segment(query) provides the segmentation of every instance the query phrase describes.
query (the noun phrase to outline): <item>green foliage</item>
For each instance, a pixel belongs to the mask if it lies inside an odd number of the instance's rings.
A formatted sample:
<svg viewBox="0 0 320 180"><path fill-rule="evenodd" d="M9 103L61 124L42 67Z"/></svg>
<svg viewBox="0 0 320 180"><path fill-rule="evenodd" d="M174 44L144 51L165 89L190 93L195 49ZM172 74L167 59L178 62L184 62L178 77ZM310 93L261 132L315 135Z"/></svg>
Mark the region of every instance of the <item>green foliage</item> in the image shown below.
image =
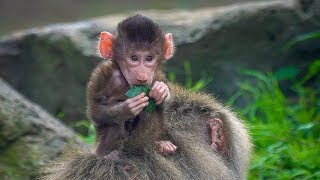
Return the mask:
<svg viewBox="0 0 320 180"><path fill-rule="evenodd" d="M197 81L193 84L192 75L191 63L188 61L184 61L184 62L185 82L184 87L192 91L196 91L194 92L201 90L206 86L212 81L212 78L205 73L202 74L201 79ZM174 82L176 82L176 77L175 73L169 71L168 76L169 81Z"/></svg>
<svg viewBox="0 0 320 180"><path fill-rule="evenodd" d="M65 117L65 113L64 112L60 112L56 114L56 118L61 119L63 119Z"/></svg>
<svg viewBox="0 0 320 180"><path fill-rule="evenodd" d="M250 129L255 145L255 153L251 165L249 179L320 179L320 173L320 102L319 98L320 94L319 87L315 84L310 84L308 81L312 79L312 82L319 82L320 60L316 60L309 66L309 70L298 81L291 81L297 79L299 72L295 67L286 67L281 69L275 73L269 73L265 74L251 70L244 70L243 73L255 79L255 82L249 81L239 83L240 90L234 97L230 99L230 103L240 99L247 103L239 112L246 117L250 125ZM279 80L294 82L291 89L292 96L285 95L279 86Z"/></svg>
<svg viewBox="0 0 320 180"><path fill-rule="evenodd" d="M95 142L95 138L96 134L95 133L95 129L92 123L91 123L87 120L81 120L77 122L74 126L75 127L80 127L82 126L87 128L88 129L88 133L87 135L83 135L79 133L78 132L78 137L79 137L85 142L89 144L94 144Z"/></svg>
<svg viewBox="0 0 320 180"><path fill-rule="evenodd" d="M8 148L1 152L0 161L0 178L5 179L11 180L12 179L17 180L34 179L34 176L36 176L35 169L39 167L41 162L39 160L39 154L36 148L31 146L25 142L23 141L18 141L10 145Z"/></svg>
<svg viewBox="0 0 320 180"><path fill-rule="evenodd" d="M313 32L300 35L294 38L284 45L283 50L286 50L291 48L296 45L309 40L315 39L319 39L320 37L320 31L316 32Z"/></svg>

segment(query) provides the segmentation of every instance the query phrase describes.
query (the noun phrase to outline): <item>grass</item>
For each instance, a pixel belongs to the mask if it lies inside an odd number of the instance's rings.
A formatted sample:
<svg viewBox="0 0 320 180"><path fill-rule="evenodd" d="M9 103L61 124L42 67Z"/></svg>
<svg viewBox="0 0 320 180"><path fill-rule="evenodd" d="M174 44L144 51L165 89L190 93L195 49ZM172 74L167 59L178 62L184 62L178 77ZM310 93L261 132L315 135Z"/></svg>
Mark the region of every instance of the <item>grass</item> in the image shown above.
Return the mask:
<svg viewBox="0 0 320 180"><path fill-rule="evenodd" d="M184 87L194 92L202 90L205 87L213 80L208 74L204 72L199 80L194 83L193 84L192 75L191 63L188 61L184 61L184 70L185 74ZM175 83L176 81L176 76L174 72L170 72L169 71L168 76L169 81Z"/></svg>
<svg viewBox="0 0 320 180"><path fill-rule="evenodd" d="M320 101L319 97L320 93L320 60L316 60L309 66L309 70L305 73L301 72L296 68L292 67L284 67L277 72L264 74L260 72L245 69L242 73L254 78L255 82L249 81L243 82L239 84L240 89L236 95L230 100L229 104L233 104L236 100L242 100L247 103L244 107L240 109L240 112L250 124L250 129L253 140L254 140L255 150L254 156L250 168L249 179L320 179ZM279 81L289 81L292 85L290 91L291 96L286 95L279 86ZM302 78L297 78L302 75Z"/></svg>

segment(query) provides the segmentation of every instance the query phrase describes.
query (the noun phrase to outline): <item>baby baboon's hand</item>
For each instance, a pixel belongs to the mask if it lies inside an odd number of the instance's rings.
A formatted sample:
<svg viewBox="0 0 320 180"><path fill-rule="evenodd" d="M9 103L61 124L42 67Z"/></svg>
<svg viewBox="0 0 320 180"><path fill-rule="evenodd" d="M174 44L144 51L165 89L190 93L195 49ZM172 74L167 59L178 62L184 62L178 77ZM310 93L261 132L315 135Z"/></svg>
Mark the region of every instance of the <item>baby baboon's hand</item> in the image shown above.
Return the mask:
<svg viewBox="0 0 320 180"><path fill-rule="evenodd" d="M170 94L169 87L163 82L155 81L155 82L152 87L149 94L149 97L154 99L155 100L157 105L161 104L162 102L167 101L170 99Z"/></svg>
<svg viewBox="0 0 320 180"><path fill-rule="evenodd" d="M137 116L143 109L144 107L148 105L148 103L149 97L145 96L145 93L141 93L135 97L128 99L125 101L124 102L124 110L126 115L127 113L130 118L133 117Z"/></svg>

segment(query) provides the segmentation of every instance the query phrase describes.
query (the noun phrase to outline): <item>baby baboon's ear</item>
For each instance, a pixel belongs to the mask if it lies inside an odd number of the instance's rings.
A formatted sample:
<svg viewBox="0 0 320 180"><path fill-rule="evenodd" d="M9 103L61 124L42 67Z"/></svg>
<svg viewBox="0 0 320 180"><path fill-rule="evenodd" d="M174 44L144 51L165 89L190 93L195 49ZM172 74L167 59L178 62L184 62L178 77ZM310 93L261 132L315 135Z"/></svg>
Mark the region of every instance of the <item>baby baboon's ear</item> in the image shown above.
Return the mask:
<svg viewBox="0 0 320 180"><path fill-rule="evenodd" d="M173 56L174 52L174 46L173 37L171 33L169 33L164 36L165 38L165 52L164 57L165 55L165 60L168 60Z"/></svg>
<svg viewBox="0 0 320 180"><path fill-rule="evenodd" d="M99 46L98 44L99 51L102 57L106 59L108 59L112 58L112 48L113 38L114 38L112 34L108 32L104 31L102 33L101 31L99 42Z"/></svg>

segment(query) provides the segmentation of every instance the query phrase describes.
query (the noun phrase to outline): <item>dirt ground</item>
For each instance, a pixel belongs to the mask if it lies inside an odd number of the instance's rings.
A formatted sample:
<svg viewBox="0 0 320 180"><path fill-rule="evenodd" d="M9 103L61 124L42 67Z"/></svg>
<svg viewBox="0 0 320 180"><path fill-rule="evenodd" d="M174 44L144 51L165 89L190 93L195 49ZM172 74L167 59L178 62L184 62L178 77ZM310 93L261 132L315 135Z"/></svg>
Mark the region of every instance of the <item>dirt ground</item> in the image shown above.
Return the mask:
<svg viewBox="0 0 320 180"><path fill-rule="evenodd" d="M247 1L263 1L261 0L184 0L139 0L135 1L127 0L56 0L52 1L48 0L0 0L0 36L15 30L28 28L61 22L67 22L86 19L87 18L106 15L108 14L125 12L144 9L171 9L175 8L190 9L205 7L210 7L242 2Z"/></svg>

